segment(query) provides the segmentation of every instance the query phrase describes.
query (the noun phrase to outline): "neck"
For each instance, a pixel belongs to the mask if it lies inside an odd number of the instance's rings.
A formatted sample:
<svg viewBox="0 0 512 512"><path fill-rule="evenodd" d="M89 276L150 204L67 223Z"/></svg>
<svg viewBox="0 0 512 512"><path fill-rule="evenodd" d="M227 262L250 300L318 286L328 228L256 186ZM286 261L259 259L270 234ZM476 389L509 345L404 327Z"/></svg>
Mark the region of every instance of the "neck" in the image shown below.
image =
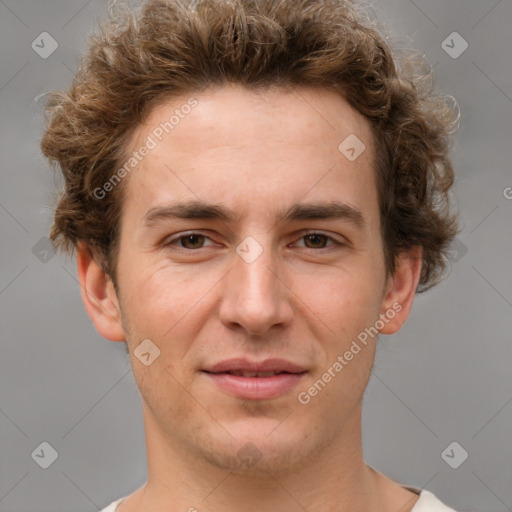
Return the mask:
<svg viewBox="0 0 512 512"><path fill-rule="evenodd" d="M298 510L347 512L352 510L379 512L388 510L384 502L390 498L390 486L383 488L382 476L364 464L361 437L361 407L358 406L343 429L305 460L285 468L281 467L252 469L241 472L220 467L202 454L194 453L177 440L171 439L161 430L148 410L144 410L148 463L148 480L146 484L123 502L118 508L119 512L177 511L226 512L273 510L281 512L294 512ZM400 487L405 500L405 490Z"/></svg>

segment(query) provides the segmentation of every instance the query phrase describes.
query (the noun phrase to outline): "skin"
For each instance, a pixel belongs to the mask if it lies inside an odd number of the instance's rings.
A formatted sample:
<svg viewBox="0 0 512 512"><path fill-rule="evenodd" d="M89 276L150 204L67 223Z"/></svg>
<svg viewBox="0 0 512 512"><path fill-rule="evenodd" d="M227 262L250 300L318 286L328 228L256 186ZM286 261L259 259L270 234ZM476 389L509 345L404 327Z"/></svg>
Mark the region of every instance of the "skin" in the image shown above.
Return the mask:
<svg viewBox="0 0 512 512"><path fill-rule="evenodd" d="M148 482L120 504L118 512L197 511L364 511L407 512L419 497L366 465L363 460L361 430L362 398L370 376L375 354L376 336L305 406L296 397L315 383L362 332L398 303L402 308L379 331L389 335L399 330L409 314L420 275L421 249L416 247L398 257L394 276L386 275L373 163L374 156L369 123L335 91L302 87L293 91L275 90L261 95L239 86L222 86L195 95L198 105L148 154L127 178L120 230L120 247L116 278L117 290L84 244L78 253L78 269L84 303L99 333L107 339L127 342L134 376L142 398L148 462ZM275 399L245 400L225 394L200 369L233 356L261 361L276 356L302 365L308 371L298 387ZM142 219L155 206L190 200L213 202L232 210L239 218L234 221L164 218L147 227ZM360 211L364 222L361 226L346 218L280 221L277 214L296 203L338 200ZM136 131L130 150L138 149L151 131L188 100L185 96L160 104ZM352 163L337 148L349 134L355 134L367 147ZM160 356L147 367L133 354L138 345L147 337L160 349ZM257 241L263 252L250 264L238 255L235 248L250 235ZM250 467L244 466L236 453L249 442L261 457ZM207 236L187 241L175 236L191 231ZM305 233L318 232L331 238L305 238Z"/></svg>

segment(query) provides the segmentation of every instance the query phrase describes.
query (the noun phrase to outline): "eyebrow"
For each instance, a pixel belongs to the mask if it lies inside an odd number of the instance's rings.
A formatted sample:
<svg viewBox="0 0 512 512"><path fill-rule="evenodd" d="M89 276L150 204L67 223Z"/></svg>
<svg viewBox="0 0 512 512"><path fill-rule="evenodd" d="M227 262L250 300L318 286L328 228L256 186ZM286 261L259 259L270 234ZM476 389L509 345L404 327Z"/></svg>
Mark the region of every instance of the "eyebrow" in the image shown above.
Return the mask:
<svg viewBox="0 0 512 512"><path fill-rule="evenodd" d="M171 219L190 219L217 220L225 222L239 222L240 216L221 205L196 201L181 203L174 203L152 208L144 215L143 220L144 225L151 226L162 220ZM278 222L287 221L287 222L305 220L345 219L361 229L365 224L364 216L360 210L348 204L336 201L328 202L302 203L296 204L278 214Z"/></svg>

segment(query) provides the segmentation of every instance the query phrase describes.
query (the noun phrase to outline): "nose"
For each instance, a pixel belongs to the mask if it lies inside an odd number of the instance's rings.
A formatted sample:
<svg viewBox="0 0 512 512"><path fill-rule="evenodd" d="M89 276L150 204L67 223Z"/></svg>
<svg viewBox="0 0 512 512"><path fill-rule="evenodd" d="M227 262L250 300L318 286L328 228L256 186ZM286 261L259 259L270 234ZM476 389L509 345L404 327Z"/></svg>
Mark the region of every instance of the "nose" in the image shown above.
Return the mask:
<svg viewBox="0 0 512 512"><path fill-rule="evenodd" d="M259 336L263 335L273 328L286 326L290 324L293 312L290 301L293 294L286 282L286 277L276 255L272 254L267 244L260 255L253 261L247 260L237 254L234 255L234 266L224 281L223 295L219 313L221 321L229 328L240 328L250 335Z"/></svg>

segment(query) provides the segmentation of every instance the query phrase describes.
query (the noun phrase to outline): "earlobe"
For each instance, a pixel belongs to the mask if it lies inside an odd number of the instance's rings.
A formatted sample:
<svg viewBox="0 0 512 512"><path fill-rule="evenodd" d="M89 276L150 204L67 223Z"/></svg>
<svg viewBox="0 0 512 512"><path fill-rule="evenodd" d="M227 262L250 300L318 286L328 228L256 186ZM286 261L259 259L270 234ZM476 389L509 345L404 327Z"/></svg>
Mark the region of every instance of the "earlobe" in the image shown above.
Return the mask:
<svg viewBox="0 0 512 512"><path fill-rule="evenodd" d="M120 308L112 282L110 278L95 259L89 247L85 245L80 245L77 257L78 275L81 291L82 299L86 310L100 335L112 341L125 341L126 337L121 322Z"/></svg>
<svg viewBox="0 0 512 512"><path fill-rule="evenodd" d="M411 310L421 273L422 259L422 248L417 245L399 254L395 262L395 271L393 275L389 276L382 306L381 315L385 315L384 323L384 327L378 331L382 334L392 334L398 331L405 322Z"/></svg>

